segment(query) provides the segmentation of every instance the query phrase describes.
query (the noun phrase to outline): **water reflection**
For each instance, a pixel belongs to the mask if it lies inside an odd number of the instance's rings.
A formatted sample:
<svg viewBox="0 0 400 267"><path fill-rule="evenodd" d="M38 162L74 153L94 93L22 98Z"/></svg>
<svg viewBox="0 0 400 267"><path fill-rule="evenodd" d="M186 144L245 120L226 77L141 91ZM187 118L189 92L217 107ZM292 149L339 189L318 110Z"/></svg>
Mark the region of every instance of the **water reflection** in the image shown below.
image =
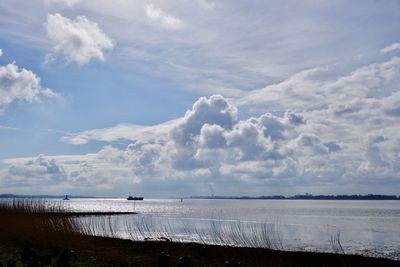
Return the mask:
<svg viewBox="0 0 400 267"><path fill-rule="evenodd" d="M116 216L111 219L114 231L124 238L143 239L147 236L156 238L164 235L173 240L186 242L229 243L235 245L246 245L266 242L265 232L273 236L269 242L276 242L279 238L286 249L299 249L325 251L332 251L331 237L340 232L340 241L345 251L349 253L358 253L399 259L400 243L400 207L397 201L338 201L292 200L186 200L182 203L179 199L158 200L154 199L136 203L135 209L140 215ZM76 199L62 204L75 211L133 211L133 203L122 199ZM100 234L107 235L107 229Z"/></svg>

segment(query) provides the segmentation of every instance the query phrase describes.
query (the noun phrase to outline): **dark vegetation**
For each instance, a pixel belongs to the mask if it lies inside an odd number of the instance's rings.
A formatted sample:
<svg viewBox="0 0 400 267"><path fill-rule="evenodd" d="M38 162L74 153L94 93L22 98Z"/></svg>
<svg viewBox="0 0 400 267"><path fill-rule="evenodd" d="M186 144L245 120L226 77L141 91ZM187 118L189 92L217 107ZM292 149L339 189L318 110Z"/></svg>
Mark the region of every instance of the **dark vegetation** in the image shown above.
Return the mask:
<svg viewBox="0 0 400 267"><path fill-rule="evenodd" d="M6 194L0 194L0 198L13 199L53 199L62 199L66 196L64 195L24 195ZM87 196L67 196L70 198L93 198L95 197Z"/></svg>
<svg viewBox="0 0 400 267"><path fill-rule="evenodd" d="M101 267L112 266L178 266L182 267L191 266L292 266L398 266L399 262L386 259L380 259L351 255L336 254L328 253L294 252L281 251L262 248L251 248L157 241L132 241L113 238L100 237L91 235L90 228L82 224L78 216L70 216L59 206L51 205L41 201L18 201L0 202L0 266L24 266L28 267L51 266L65 267L74 266L97 266ZM105 223L102 227L108 227Z"/></svg>

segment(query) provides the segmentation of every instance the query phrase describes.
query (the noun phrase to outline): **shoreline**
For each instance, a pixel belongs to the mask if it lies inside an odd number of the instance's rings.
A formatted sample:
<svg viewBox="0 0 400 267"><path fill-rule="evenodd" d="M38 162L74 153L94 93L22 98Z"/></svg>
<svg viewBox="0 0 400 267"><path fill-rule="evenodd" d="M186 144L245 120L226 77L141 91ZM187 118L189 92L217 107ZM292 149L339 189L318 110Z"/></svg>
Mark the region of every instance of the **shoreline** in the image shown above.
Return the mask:
<svg viewBox="0 0 400 267"><path fill-rule="evenodd" d="M77 212L69 211L67 212L46 212L42 213L43 214L48 214L62 216L105 216L124 215L131 215L138 214L138 212L95 212L97 211L91 212L93 211L85 212ZM36 214L40 215L41 213L37 213Z"/></svg>
<svg viewBox="0 0 400 267"><path fill-rule="evenodd" d="M219 245L177 242L172 242L167 235L164 239L159 235L149 236L153 239L145 241L141 240L135 241L122 239L117 236L118 228L113 229L109 215L137 214L132 212L68 212L61 206L46 206L46 202L27 202L23 201L0 205L0 260L4 265L10 258L21 263L23 255L35 255L35 261L43 257L51 258L52 265L24 265L28 266L55 266L58 258L74 254L82 264L72 263L64 266L84 266L88 267L125 266L145 267L156 266L162 252L169 257L172 266L176 266L178 259L183 257L190 258L190 267L202 266L213 267L229 266L224 263L231 259L242 264L238 266L260 267L269 266L274 267L317 266L332 267L341 266L345 267L354 266L376 267L381 266L398 266L400 261L383 258L376 258L359 255L353 255L343 254L339 241L336 253L297 251L285 251L271 243L271 247L277 249L232 246L223 244ZM86 224L76 216L103 216L105 220L90 219ZM144 224L132 229L141 232L145 236L152 230ZM110 232L109 237L96 236L97 228L102 233ZM223 241L224 233L216 231L214 235ZM273 239L273 233L265 232L266 241ZM235 238L244 238L240 230ZM24 253L28 246L31 251ZM27 246L27 240L31 245ZM22 266L17 264L12 266Z"/></svg>
<svg viewBox="0 0 400 267"><path fill-rule="evenodd" d="M157 266L155 264L158 256L163 252L169 253L173 264L179 257L190 256L192 264L189 266L224 266L225 260L234 259L241 262L241 266L252 266L256 267L269 266L342 266L398 266L399 261L383 258L366 257L361 255L339 254L323 252L293 251L287 251L262 248L239 247L223 245L216 245L193 243L167 242L163 241L134 241L115 238L94 237L100 242L111 244L110 248L118 250L134 255L139 256L146 260L149 264L144 266Z"/></svg>
<svg viewBox="0 0 400 267"><path fill-rule="evenodd" d="M143 267L158 266L158 262L159 256L163 253L169 256L171 266L175 266L181 257L190 257L190 267L204 266L213 267L230 266L225 263L230 260L240 262L240 267L262 267L269 266L273 267L316 266L333 267L339 266L348 267L352 266L375 267L394 267L399 265L399 261L382 258L376 258L359 255L355 255L315 252L297 251L285 251L262 248L237 247L221 245L209 245L194 243L187 243L156 241L134 241L115 238L89 236L77 243L65 243L60 247L53 245L43 244L39 245L33 244L33 248L37 250L39 255L50 251L54 251L55 246L59 250L66 250L74 252L77 259L85 266L132 266ZM5 250L21 251L23 246L8 246L0 243L0 255Z"/></svg>

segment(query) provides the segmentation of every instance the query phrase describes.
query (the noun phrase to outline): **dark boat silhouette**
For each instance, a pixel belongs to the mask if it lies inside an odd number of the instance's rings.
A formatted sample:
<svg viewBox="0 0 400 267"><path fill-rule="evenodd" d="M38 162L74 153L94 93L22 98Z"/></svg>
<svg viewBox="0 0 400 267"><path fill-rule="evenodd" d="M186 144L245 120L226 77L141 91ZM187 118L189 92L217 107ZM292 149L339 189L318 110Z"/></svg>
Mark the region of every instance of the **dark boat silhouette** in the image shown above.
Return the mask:
<svg viewBox="0 0 400 267"><path fill-rule="evenodd" d="M137 196L134 197L130 196L126 199L129 200L142 200L145 198L141 197L135 197Z"/></svg>
<svg viewBox="0 0 400 267"><path fill-rule="evenodd" d="M64 197L63 200L69 200L68 195L65 195L65 199Z"/></svg>

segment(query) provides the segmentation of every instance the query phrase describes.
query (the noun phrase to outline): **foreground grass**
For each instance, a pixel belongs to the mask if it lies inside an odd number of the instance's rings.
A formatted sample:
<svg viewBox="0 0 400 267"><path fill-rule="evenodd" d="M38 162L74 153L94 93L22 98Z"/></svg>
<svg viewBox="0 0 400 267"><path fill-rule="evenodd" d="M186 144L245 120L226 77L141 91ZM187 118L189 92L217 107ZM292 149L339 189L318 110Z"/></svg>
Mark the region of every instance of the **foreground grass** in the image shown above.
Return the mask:
<svg viewBox="0 0 400 267"><path fill-rule="evenodd" d="M167 252L170 256L171 266L177 266L178 259L183 256L190 256L190 266L227 266L225 262L232 258L240 262L242 266L278 266L282 267L303 266L367 266L399 266L399 262L386 259L369 258L360 256L322 253L278 251L260 248L251 248L205 245L203 244L163 242L155 241L144 242L132 241L108 238L94 237L86 239L87 243L80 243L79 246L65 248L58 246L33 246L38 255L52 255L51 265L46 266L96 266L100 267L111 266L134 266L141 267L158 266L158 257L163 252ZM8 259L12 258L18 263L17 266L22 266L20 255L24 248L23 246L0 246L0 260L5 265ZM72 252L74 256L64 265L58 263L58 259L62 253L67 250Z"/></svg>
<svg viewBox="0 0 400 267"><path fill-rule="evenodd" d="M240 266L278 266L282 267L303 266L347 266L399 266L399 262L386 259L371 258L359 256L328 253L296 252L281 251L263 248L253 248L222 246L199 244L152 241L134 241L92 236L90 230L74 217L69 215L58 206L48 207L46 203L23 201L15 201L0 205L0 262L6 266L10 259L14 261L16 266L58 266L62 267L75 266L141 266L145 267L158 266L159 255L163 252L168 254L172 266L176 266L179 258L185 256L190 256L190 266L227 266L226 261L230 259L240 262Z"/></svg>

